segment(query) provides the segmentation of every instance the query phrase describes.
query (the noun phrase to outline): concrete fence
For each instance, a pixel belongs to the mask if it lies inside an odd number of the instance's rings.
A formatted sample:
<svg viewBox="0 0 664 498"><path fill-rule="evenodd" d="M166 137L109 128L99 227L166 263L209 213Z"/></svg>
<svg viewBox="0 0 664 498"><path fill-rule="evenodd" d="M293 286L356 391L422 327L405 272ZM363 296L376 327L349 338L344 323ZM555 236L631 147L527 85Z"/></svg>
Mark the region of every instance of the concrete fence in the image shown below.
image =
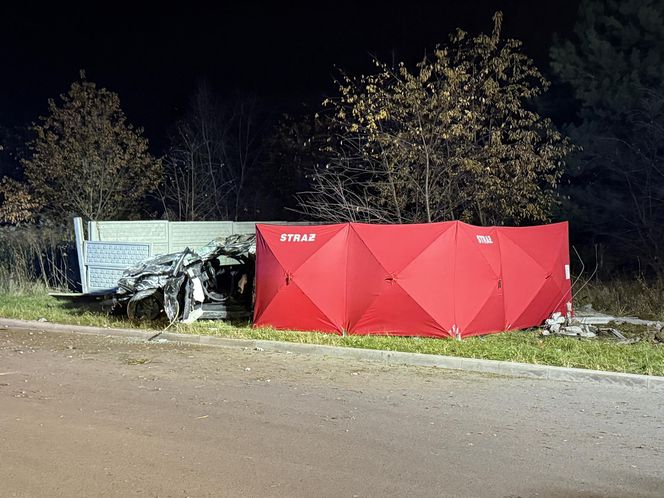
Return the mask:
<svg viewBox="0 0 664 498"><path fill-rule="evenodd" d="M87 229L87 240L83 239L82 220L76 217L75 222L78 255L83 293L104 293L114 289L125 268L150 257L182 251L186 248L195 249L216 238L236 234L255 233L255 223L299 225L307 225L311 222L253 221L215 221L175 222L163 220L113 221L89 221Z"/></svg>

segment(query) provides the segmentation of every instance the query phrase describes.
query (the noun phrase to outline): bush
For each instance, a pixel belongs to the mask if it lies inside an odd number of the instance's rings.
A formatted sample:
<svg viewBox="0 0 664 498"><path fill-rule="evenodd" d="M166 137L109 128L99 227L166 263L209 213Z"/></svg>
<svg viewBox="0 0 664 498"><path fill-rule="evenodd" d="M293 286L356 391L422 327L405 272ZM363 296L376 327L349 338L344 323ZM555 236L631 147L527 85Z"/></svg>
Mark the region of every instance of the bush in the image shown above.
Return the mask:
<svg viewBox="0 0 664 498"><path fill-rule="evenodd" d="M0 292L23 292L32 290L36 287L46 287L52 289L65 290L77 287L78 267L74 243L71 239L71 231L64 227L27 225L16 227L12 226L0 227Z"/></svg>
<svg viewBox="0 0 664 498"><path fill-rule="evenodd" d="M664 320L664 278L648 280L641 278L634 279L617 279L609 281L592 281L575 293L574 298L577 308L586 304L591 304L596 310L622 316L636 316L643 319Z"/></svg>

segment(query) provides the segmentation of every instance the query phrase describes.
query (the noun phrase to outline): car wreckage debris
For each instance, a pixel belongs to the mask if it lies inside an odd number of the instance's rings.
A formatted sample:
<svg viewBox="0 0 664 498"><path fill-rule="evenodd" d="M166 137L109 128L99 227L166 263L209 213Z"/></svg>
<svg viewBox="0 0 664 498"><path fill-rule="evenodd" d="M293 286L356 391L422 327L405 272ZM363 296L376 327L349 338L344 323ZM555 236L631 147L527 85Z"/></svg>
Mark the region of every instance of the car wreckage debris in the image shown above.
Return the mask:
<svg viewBox="0 0 664 498"><path fill-rule="evenodd" d="M217 238L194 251L188 248L181 252L149 258L126 270L118 281L117 288L112 298L114 308L124 309L131 320L155 320L163 311L170 322L181 321L190 323L198 319L247 319L252 313L255 266L255 234L243 234Z"/></svg>

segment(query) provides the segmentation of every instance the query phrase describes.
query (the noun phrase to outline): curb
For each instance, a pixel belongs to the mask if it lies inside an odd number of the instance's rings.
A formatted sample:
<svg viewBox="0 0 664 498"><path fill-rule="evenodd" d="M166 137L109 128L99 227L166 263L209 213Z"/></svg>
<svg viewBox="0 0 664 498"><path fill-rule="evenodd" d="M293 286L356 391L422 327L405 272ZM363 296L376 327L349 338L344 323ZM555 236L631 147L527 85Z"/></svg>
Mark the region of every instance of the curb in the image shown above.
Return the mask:
<svg viewBox="0 0 664 498"><path fill-rule="evenodd" d="M376 361L392 365L405 365L431 367L524 378L571 382L589 382L664 392L664 377L532 364L416 353L401 352L263 340L235 339L212 336L183 334L163 331L158 337L167 341L198 345L244 349L257 349L271 352L292 353L348 359ZM159 332L152 330L107 328L10 319L0 318L0 328L47 331L59 333L74 333L134 338L146 341Z"/></svg>

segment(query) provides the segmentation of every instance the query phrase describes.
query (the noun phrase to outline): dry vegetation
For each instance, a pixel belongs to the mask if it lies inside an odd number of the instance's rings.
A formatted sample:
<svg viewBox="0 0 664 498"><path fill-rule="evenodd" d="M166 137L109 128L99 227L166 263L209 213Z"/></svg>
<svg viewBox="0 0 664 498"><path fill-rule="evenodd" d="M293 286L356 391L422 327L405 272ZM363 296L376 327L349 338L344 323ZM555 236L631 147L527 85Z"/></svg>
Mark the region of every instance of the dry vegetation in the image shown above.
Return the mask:
<svg viewBox="0 0 664 498"><path fill-rule="evenodd" d="M72 285L76 276L71 273L78 271L77 263L73 257L75 253L73 243L69 241L71 231L63 227L31 226L14 227L8 226L0 227L0 293L10 293L32 291L36 289L66 289Z"/></svg>

